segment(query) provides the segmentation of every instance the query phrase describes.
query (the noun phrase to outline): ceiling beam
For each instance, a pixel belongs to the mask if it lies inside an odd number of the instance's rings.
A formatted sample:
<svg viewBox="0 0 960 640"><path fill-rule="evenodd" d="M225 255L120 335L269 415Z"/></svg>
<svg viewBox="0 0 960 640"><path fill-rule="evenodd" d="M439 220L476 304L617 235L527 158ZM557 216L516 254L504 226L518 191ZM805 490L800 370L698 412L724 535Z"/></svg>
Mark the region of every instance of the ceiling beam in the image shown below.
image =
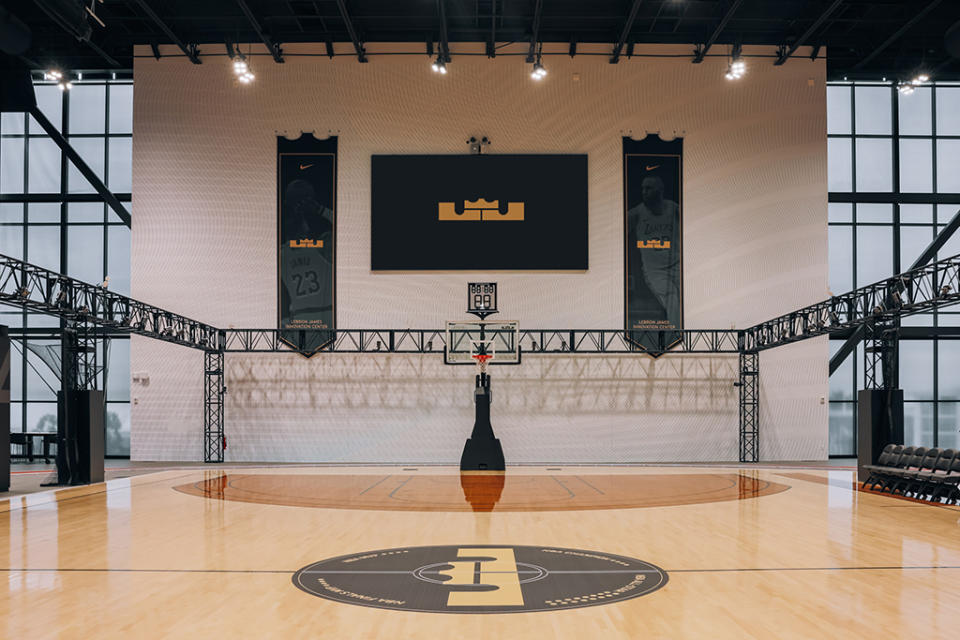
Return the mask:
<svg viewBox="0 0 960 640"><path fill-rule="evenodd" d="M198 52L195 45L188 46L166 25L147 3L146 0L133 0L150 19L165 33L167 37L177 45L193 64L201 64L201 61L197 54Z"/></svg>
<svg viewBox="0 0 960 640"><path fill-rule="evenodd" d="M438 16L440 24L440 32L439 55L444 62L450 62L449 46L445 5L445 0L437 0L438 12Z"/></svg>
<svg viewBox="0 0 960 640"><path fill-rule="evenodd" d="M359 62L363 63L367 62L366 53L363 45L360 41L354 27L346 6L346 0L336 0L339 11L352 42Z"/></svg>
<svg viewBox="0 0 960 640"><path fill-rule="evenodd" d="M697 47L693 61L694 65L702 62L712 46L726 27L728 23L744 0L734 0L730 5L706 43Z"/></svg>
<svg viewBox="0 0 960 640"><path fill-rule="evenodd" d="M84 26L89 28L84 32L81 32L77 29L71 29L69 24L65 22L58 14L46 6L44 2L40 1L35 4L56 24L69 34L88 45L90 49L96 53L112 67L121 67L120 63L108 54L101 48L92 41L89 25L86 22L86 16L84 16ZM94 16L99 21L100 20ZM82 35L77 34L82 33Z"/></svg>
<svg viewBox="0 0 960 640"><path fill-rule="evenodd" d="M239 6L266 47L272 56L275 62L280 63L284 62L279 44L273 42L269 36L262 28L252 11L247 4L245 0L236 0Z"/></svg>
<svg viewBox="0 0 960 640"><path fill-rule="evenodd" d="M866 65L905 33L928 13L938 6L942 0L932 0L926 7L918 12L885 41L875 49L865 58L853 66L850 70L855 71Z"/></svg>
<svg viewBox="0 0 960 640"><path fill-rule="evenodd" d="M635 21L642 0L634 0L629 13L622 29L619 39L615 45L609 63L614 64L619 62L620 55Z"/></svg>
<svg viewBox="0 0 960 640"><path fill-rule="evenodd" d="M531 63L535 62L536 58L536 48L539 37L542 9L542 0L536 0L534 14L533 18L530 44L526 60L526 62Z"/></svg>
<svg viewBox="0 0 960 640"><path fill-rule="evenodd" d="M777 58L774 64L778 66L782 65L795 53L797 49L813 35L839 6L845 1L843 0L834 0L827 8L802 35L798 37L792 45L788 48L781 48Z"/></svg>

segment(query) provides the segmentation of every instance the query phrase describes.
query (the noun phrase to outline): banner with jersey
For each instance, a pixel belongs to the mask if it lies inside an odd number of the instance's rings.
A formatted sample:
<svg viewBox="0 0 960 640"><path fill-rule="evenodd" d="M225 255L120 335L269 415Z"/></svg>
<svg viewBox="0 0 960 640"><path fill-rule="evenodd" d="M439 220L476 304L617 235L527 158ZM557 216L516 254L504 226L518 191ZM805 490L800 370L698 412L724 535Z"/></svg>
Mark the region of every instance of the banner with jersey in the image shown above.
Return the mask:
<svg viewBox="0 0 960 640"><path fill-rule="evenodd" d="M683 181L682 137L667 141L653 134L641 140L623 137L625 268L625 327L628 339L639 348L655 353L665 351L681 340L683 327L682 214Z"/></svg>
<svg viewBox="0 0 960 640"><path fill-rule="evenodd" d="M334 340L336 291L335 257L336 253L336 202L337 136L321 140L305 132L297 139L277 138L278 162L278 290L279 294L278 317L280 339L305 355L311 355Z"/></svg>

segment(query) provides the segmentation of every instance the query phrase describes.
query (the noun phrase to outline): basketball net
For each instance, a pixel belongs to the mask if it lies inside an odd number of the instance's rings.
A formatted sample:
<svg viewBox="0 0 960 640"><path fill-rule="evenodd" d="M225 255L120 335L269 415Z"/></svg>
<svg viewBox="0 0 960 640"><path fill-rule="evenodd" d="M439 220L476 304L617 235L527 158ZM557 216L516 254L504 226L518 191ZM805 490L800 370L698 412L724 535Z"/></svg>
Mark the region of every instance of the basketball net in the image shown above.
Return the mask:
<svg viewBox="0 0 960 640"><path fill-rule="evenodd" d="M473 354L471 357L477 361L478 371L480 373L486 373L487 371L488 362L493 356L490 354Z"/></svg>

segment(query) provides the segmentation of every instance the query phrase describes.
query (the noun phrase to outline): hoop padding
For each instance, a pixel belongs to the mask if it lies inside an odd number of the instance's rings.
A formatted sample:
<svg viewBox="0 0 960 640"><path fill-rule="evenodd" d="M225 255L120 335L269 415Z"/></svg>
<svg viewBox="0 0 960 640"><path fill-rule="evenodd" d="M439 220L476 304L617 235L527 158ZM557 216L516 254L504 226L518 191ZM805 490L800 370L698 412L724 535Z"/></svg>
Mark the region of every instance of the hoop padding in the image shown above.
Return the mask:
<svg viewBox="0 0 960 640"><path fill-rule="evenodd" d="M472 322L447 322L445 336L444 359L445 364L462 365L476 365L478 361L474 356L485 355L483 365L519 364L521 358L519 344L519 330L517 321L482 322L474 321ZM489 345L489 354L477 354L477 345L485 343Z"/></svg>

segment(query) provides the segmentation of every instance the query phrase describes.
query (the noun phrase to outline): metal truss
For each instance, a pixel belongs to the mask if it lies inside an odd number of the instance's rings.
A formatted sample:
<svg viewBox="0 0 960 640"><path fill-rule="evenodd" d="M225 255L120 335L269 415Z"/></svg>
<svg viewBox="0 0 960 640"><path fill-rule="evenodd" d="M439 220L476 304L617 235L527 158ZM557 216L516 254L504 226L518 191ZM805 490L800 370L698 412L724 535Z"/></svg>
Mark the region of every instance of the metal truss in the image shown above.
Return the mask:
<svg viewBox="0 0 960 640"><path fill-rule="evenodd" d="M201 349L218 348L222 337L217 328L112 292L100 286L89 284L16 259L0 255L0 302L50 314L83 325L97 325L122 330L168 342Z"/></svg>
<svg viewBox="0 0 960 640"><path fill-rule="evenodd" d="M914 269L756 325L744 331L743 351L763 350L871 323L878 324L888 323L898 318L960 303L960 255Z"/></svg>
<svg viewBox="0 0 960 640"><path fill-rule="evenodd" d="M664 353L679 354L740 353L740 332L733 330L691 330L663 332L627 332L621 329L549 329L521 330L518 337L521 349L525 354L639 354L660 355ZM337 329L333 340L317 351L323 353L434 353L442 355L445 344L445 331L430 329ZM273 329L229 329L224 332L224 352L298 352L280 336L287 336L292 332ZM663 345L652 349L646 345ZM497 330L489 329L487 333L494 334Z"/></svg>
<svg viewBox="0 0 960 640"><path fill-rule="evenodd" d="M63 383L66 389L79 391L94 390L98 388L97 343L97 334L89 322L79 321L70 324L63 330L61 360Z"/></svg>
<svg viewBox="0 0 960 640"><path fill-rule="evenodd" d="M224 383L224 355L222 351L209 351L204 353L204 462L222 463L224 459L224 450L226 445L224 431L224 396L226 389Z"/></svg>
<svg viewBox="0 0 960 640"><path fill-rule="evenodd" d="M739 423L740 427L739 448L739 461L746 463L755 463L759 461L759 354L755 352L741 352L739 378L737 385L739 389Z"/></svg>
<svg viewBox="0 0 960 640"><path fill-rule="evenodd" d="M865 328L864 359L864 389L893 389L898 387L899 380L898 372L899 318L894 320L876 323L866 323Z"/></svg>

